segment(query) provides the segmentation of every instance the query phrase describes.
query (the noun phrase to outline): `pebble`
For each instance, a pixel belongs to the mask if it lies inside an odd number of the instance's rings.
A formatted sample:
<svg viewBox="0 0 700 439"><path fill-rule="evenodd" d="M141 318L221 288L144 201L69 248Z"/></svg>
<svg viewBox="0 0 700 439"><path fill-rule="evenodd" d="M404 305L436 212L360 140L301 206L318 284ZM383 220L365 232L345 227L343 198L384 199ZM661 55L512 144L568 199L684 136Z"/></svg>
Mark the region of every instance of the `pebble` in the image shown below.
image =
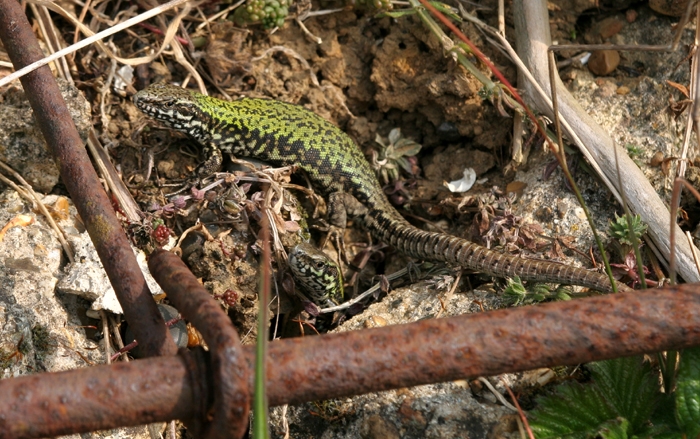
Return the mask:
<svg viewBox="0 0 700 439"><path fill-rule="evenodd" d="M619 53L615 50L600 50L592 53L588 63L589 70L594 74L600 76L604 76L613 72L617 67L619 65L620 59Z"/></svg>
<svg viewBox="0 0 700 439"><path fill-rule="evenodd" d="M364 322L364 327L367 328L371 328L387 326L388 322L385 318L377 315L373 315L375 316L372 316Z"/></svg>
<svg viewBox="0 0 700 439"><path fill-rule="evenodd" d="M600 36L604 41L619 33L623 29L626 22L616 17L609 17L600 21L597 26L598 32Z"/></svg>
<svg viewBox="0 0 700 439"><path fill-rule="evenodd" d="M522 196L524 190L527 186L527 183L526 183L519 181L513 181L506 186L506 192L509 193L516 193L519 197Z"/></svg>
<svg viewBox="0 0 700 439"><path fill-rule="evenodd" d="M649 7L656 12L661 14L666 15L677 17L681 17L683 14L687 6L689 0L649 0Z"/></svg>
<svg viewBox="0 0 700 439"><path fill-rule="evenodd" d="M659 166L661 165L664 160L664 154L660 151L656 151L652 157L651 158L649 164L654 167Z"/></svg>
<svg viewBox="0 0 700 439"><path fill-rule="evenodd" d="M400 439L400 434L396 426L388 420L378 415L372 415L364 420L364 421L360 428L360 434L363 439Z"/></svg>

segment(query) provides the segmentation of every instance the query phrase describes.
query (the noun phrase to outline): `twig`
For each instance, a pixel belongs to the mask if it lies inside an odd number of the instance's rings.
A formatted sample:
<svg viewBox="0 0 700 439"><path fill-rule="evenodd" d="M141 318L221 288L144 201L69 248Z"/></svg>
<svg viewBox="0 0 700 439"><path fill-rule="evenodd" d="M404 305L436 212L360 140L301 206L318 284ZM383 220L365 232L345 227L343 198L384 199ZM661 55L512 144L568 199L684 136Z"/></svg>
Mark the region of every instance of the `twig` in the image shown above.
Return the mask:
<svg viewBox="0 0 700 439"><path fill-rule="evenodd" d="M0 168L11 174L23 187L21 190L15 183L1 175L0 178L14 189L27 200L36 204L50 226L55 231L56 236L68 258L71 263L75 261L74 253L72 248L67 241L63 229L57 224L40 198L29 184L24 180L22 176L13 169L0 160Z"/></svg>
<svg viewBox="0 0 700 439"><path fill-rule="evenodd" d="M508 402L501 393L497 391L493 385L484 377L479 377L478 380L483 383L502 404L509 409L515 412L518 412L518 409L513 405Z"/></svg>
<svg viewBox="0 0 700 439"><path fill-rule="evenodd" d="M381 281L370 288L360 295L351 300L347 301L340 305L332 307L324 308L318 311L322 314L334 312L350 308L353 305L360 302L377 291L379 291L381 287ZM384 277L389 281L394 280L405 275L409 272L409 268L405 268Z"/></svg>
<svg viewBox="0 0 700 439"><path fill-rule="evenodd" d="M108 317L107 312L103 310L100 310L99 313L102 324L102 332L105 352L106 364L111 364L112 360L111 359L111 350L110 335Z"/></svg>

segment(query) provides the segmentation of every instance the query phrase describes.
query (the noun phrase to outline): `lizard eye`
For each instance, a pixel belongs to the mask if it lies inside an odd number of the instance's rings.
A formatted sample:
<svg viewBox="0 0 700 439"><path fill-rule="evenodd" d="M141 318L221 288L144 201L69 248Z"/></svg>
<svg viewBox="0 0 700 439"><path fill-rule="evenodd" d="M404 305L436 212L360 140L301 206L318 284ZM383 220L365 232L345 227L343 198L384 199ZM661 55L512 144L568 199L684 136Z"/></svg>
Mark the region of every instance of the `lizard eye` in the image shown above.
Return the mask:
<svg viewBox="0 0 700 439"><path fill-rule="evenodd" d="M323 261L316 261L314 264L317 269L319 269L323 268L324 265Z"/></svg>

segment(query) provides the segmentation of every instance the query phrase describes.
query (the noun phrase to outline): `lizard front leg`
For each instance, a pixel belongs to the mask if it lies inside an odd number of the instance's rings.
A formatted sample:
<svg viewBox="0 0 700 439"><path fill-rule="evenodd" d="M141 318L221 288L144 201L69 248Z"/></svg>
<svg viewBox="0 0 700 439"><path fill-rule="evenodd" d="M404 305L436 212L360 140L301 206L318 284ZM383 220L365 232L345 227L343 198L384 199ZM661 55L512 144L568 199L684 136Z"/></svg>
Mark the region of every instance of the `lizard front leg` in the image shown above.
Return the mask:
<svg viewBox="0 0 700 439"><path fill-rule="evenodd" d="M220 148L215 145L210 144L206 145L203 145L203 152L206 160L201 164L199 166L196 172L197 176L200 180L220 170L223 162L223 157Z"/></svg>

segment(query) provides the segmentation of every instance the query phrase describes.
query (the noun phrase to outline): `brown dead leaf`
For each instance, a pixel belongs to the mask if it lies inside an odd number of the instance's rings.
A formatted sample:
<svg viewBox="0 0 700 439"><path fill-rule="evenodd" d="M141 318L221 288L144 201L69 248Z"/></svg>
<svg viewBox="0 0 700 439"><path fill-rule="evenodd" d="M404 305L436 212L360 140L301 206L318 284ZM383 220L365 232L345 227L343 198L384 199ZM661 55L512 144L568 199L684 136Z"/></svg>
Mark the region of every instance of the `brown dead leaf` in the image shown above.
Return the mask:
<svg viewBox="0 0 700 439"><path fill-rule="evenodd" d="M667 79L666 84L676 89L683 94L686 98L690 97L688 88L685 85L674 82Z"/></svg>
<svg viewBox="0 0 700 439"><path fill-rule="evenodd" d="M565 255L562 250L561 246L558 240L554 240L549 252L548 253L549 258L551 259L560 260L565 259Z"/></svg>
<svg viewBox="0 0 700 439"><path fill-rule="evenodd" d="M527 183L519 181L513 181L506 186L506 193L514 193L519 197L522 195L523 191L527 186Z"/></svg>

